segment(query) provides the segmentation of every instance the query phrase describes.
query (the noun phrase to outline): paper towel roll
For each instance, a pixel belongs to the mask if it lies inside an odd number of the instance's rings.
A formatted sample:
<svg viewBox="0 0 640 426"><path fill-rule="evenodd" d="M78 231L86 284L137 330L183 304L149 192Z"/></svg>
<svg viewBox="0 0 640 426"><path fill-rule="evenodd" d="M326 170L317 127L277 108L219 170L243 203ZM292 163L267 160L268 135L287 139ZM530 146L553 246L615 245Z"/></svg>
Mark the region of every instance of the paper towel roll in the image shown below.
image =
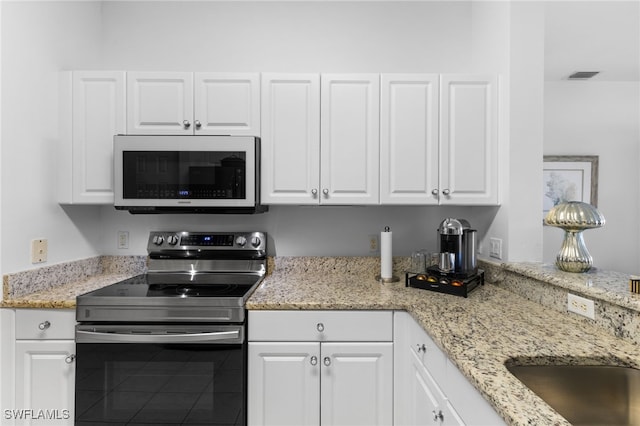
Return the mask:
<svg viewBox="0 0 640 426"><path fill-rule="evenodd" d="M392 233L388 227L386 227L385 231L381 232L380 244L381 260L381 273L380 275L382 279L391 279L393 275L392 266Z"/></svg>

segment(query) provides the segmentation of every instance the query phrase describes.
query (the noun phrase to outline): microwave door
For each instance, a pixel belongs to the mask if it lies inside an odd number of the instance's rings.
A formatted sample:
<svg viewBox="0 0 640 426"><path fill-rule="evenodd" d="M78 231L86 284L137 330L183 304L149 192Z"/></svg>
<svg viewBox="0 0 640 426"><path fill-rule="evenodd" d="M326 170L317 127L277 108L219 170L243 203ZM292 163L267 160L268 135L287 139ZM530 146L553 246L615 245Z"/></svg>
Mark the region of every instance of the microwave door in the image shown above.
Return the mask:
<svg viewBox="0 0 640 426"><path fill-rule="evenodd" d="M259 160L258 139L248 137L191 136L116 136L114 146L115 208L130 210L135 207L154 208L229 208L256 207L259 190L257 186L257 164Z"/></svg>

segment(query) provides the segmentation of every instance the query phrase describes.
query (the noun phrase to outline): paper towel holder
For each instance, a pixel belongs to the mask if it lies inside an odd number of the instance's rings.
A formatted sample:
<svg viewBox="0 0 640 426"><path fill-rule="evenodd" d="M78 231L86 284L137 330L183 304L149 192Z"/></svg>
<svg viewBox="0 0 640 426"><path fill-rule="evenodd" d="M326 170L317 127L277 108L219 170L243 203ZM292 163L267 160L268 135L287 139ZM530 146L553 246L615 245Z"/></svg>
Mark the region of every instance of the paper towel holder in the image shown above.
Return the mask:
<svg viewBox="0 0 640 426"><path fill-rule="evenodd" d="M382 283L391 283L400 281L399 277L393 275L393 260L392 255L389 260L391 263L391 277L382 277L382 263L383 261L382 256L383 258L382 251L383 253L382 246L381 248L381 273L375 276L376 280ZM390 232L390 229L387 225L384 229L384 232ZM383 240L382 235L381 236L381 245Z"/></svg>

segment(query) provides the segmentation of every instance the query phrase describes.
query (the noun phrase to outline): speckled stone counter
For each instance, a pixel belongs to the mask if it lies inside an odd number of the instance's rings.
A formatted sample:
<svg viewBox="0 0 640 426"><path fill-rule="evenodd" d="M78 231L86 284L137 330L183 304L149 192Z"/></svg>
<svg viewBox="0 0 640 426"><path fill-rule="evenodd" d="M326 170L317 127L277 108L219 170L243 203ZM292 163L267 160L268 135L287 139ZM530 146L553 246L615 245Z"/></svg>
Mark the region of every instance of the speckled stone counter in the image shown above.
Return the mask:
<svg viewBox="0 0 640 426"><path fill-rule="evenodd" d="M640 346L640 294L629 292L629 275L613 271L593 269L586 273L571 273L560 271L553 265L538 263L509 263L488 265L485 261L484 266L492 272L488 276L489 281L521 296L562 313L567 312L567 294L569 293L594 300L595 320L572 315L585 324L595 325L611 335L625 339Z"/></svg>
<svg viewBox="0 0 640 426"><path fill-rule="evenodd" d="M146 267L146 256L102 256L76 261L53 265L3 276L3 300L0 307L19 308L74 308L76 304L76 296L134 276L143 272Z"/></svg>
<svg viewBox="0 0 640 426"><path fill-rule="evenodd" d="M364 309L404 310L410 313L509 424L518 425L568 425L568 422L507 371L505 363L539 364L554 362L574 364L604 364L625 365L640 368L640 358L637 345L627 340L615 337L594 324L586 323L573 315L564 314L554 309L524 298L505 288L489 283L475 290L466 298L405 287L404 282L383 284L374 279L379 270L378 258L277 258L271 262L268 275L247 302L248 309L283 309L287 310L314 309ZM394 272L402 278L406 264L402 259L394 259ZM486 264L488 277L500 275L501 265Z"/></svg>

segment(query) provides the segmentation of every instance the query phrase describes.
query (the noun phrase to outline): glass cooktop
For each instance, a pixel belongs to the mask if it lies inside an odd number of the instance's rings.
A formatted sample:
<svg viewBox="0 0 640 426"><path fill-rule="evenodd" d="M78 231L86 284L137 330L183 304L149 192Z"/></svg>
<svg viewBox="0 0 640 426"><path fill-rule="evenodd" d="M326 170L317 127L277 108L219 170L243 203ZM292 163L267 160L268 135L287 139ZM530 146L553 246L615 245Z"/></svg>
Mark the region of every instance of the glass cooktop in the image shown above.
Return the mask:
<svg viewBox="0 0 640 426"><path fill-rule="evenodd" d="M150 273L139 275L91 292L86 296L97 297L221 297L237 297L242 299L261 278L260 276L245 274L201 273Z"/></svg>

